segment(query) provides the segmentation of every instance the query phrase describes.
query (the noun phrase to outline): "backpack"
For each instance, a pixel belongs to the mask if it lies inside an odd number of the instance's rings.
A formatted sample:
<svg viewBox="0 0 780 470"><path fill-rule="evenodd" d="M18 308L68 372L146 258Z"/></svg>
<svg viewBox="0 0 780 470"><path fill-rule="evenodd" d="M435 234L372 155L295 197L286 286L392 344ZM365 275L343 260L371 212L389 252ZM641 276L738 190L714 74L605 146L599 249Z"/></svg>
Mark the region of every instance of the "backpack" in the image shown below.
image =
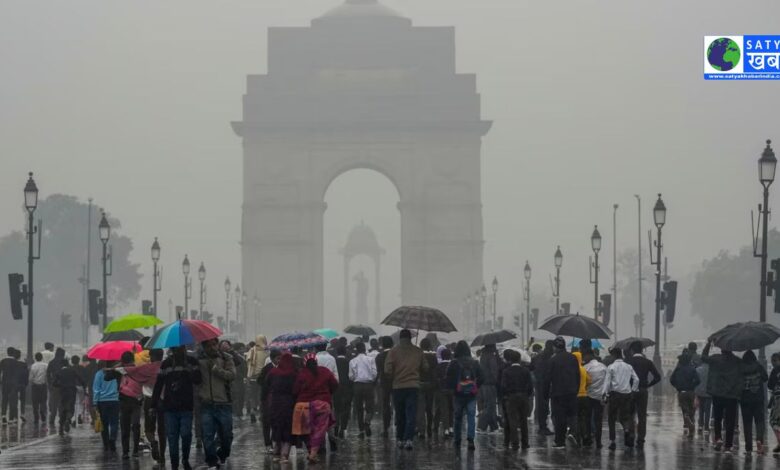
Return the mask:
<svg viewBox="0 0 780 470"><path fill-rule="evenodd" d="M465 364L461 362L456 385L455 394L459 396L477 396L478 388L476 380L476 375L473 361L469 361Z"/></svg>

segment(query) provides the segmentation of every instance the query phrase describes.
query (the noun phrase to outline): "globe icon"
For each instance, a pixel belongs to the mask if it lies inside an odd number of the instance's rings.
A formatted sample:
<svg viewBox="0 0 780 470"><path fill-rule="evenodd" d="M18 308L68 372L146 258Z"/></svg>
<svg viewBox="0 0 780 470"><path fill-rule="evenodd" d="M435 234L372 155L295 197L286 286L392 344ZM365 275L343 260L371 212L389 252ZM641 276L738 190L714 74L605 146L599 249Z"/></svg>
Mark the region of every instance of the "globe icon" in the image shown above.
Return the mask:
<svg viewBox="0 0 780 470"><path fill-rule="evenodd" d="M727 71L731 70L738 65L741 55L740 49L736 42L728 38L718 38L711 42L707 50L707 59L710 65L715 69L719 71Z"/></svg>

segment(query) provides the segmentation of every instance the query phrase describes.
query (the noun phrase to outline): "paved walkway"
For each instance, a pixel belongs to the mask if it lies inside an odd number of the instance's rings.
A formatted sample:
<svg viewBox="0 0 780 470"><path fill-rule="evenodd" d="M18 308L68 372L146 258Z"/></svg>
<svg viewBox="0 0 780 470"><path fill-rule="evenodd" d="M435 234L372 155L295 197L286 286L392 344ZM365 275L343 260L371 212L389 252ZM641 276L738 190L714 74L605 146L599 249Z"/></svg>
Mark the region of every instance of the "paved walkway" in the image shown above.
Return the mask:
<svg viewBox="0 0 780 470"><path fill-rule="evenodd" d="M476 452L470 454L463 450L459 460L447 441L432 441L419 443L414 451L398 451L392 441L385 441L375 433L370 439L360 440L353 434L340 442L339 450L317 465L307 465L302 455L283 468L330 468L344 470L383 469L398 468L419 470L432 469L632 469L723 469L728 470L751 469L776 469L780 467L780 458L772 455L747 457L741 452L734 454L715 453L703 435L690 440L682 438L681 418L673 403L656 402L649 416L647 443L643 452L619 449L614 452L592 449L560 450L548 448L552 438L532 435L530 451L522 453L503 448L503 438L500 434L478 435ZM0 454L0 469L156 469L149 453L128 461L104 456L99 436L85 425L63 438L55 435L35 438L30 426L21 426L24 439ZM226 468L234 469L257 468L282 468L263 452L259 425L252 425L247 421L236 421L233 455ZM0 441L8 445L7 436L20 432L18 425L16 430L3 429ZM193 454L192 464L203 465L202 452Z"/></svg>

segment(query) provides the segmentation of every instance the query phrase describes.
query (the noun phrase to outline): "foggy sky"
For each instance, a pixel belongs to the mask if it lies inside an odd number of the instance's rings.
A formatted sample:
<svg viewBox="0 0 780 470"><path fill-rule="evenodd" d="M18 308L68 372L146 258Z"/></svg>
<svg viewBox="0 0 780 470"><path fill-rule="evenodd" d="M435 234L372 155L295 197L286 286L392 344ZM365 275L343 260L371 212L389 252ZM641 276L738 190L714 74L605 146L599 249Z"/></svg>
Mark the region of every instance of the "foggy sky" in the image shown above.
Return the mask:
<svg viewBox="0 0 780 470"><path fill-rule="evenodd" d="M664 241L672 276L681 280L720 249L734 249L750 243L749 212L760 199L756 162L767 138L775 138L780 149L780 93L776 82L705 82L702 77L702 36L718 34L776 34L780 5L775 1L599 2L505 0L387 0L383 3L411 18L415 25L456 26L458 72L476 73L483 118L495 121L483 144L483 203L486 283L499 276L499 311L514 307L526 258L534 269L533 289L546 292L556 244L564 251L562 299L590 311L592 291L586 273L593 224L599 224L604 239L603 278L611 278L612 205L618 202L618 250L637 246L635 193L642 194L644 232L649 228L655 193L662 192L669 211ZM93 198L123 223L123 230L136 244L133 259L144 267L143 298L151 297L149 248L154 236L159 236L166 275L160 300L181 303L180 266L185 252L195 265L205 260L210 287L209 306L219 313L225 300L221 285L226 275L240 276L241 143L228 124L240 118L246 75L266 72L268 26L304 26L341 0L189 0L113 2L94 0L6 0L0 3L0 154L4 168L0 175L0 235L22 227L21 202L27 171L35 171L42 198L55 192ZM386 249L385 305L391 309L398 290L397 199L391 184L376 188L376 178L365 180L347 175L329 189L326 219L326 306L340 306L341 264L333 253L362 218L372 225ZM3 274L24 268L1 266ZM681 285L680 297L687 298L688 285ZM769 204L780 204L777 189Z"/></svg>

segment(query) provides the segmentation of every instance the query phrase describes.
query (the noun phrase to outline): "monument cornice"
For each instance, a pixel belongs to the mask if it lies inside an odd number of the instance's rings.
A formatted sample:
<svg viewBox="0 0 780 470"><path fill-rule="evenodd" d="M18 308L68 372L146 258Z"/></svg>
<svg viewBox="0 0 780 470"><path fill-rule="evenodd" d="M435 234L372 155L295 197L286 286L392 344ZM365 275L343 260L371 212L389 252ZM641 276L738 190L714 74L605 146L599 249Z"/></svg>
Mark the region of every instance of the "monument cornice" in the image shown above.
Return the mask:
<svg viewBox="0 0 780 470"><path fill-rule="evenodd" d="M481 137L487 134L492 125L492 121L485 120L477 121L429 122L365 122L329 122L267 123L236 121L231 122L231 126L236 134L241 137L270 132L291 133L307 132L312 133L324 133L345 132L349 133L366 132L397 133L397 132L414 133L449 132L468 132L476 134Z"/></svg>

